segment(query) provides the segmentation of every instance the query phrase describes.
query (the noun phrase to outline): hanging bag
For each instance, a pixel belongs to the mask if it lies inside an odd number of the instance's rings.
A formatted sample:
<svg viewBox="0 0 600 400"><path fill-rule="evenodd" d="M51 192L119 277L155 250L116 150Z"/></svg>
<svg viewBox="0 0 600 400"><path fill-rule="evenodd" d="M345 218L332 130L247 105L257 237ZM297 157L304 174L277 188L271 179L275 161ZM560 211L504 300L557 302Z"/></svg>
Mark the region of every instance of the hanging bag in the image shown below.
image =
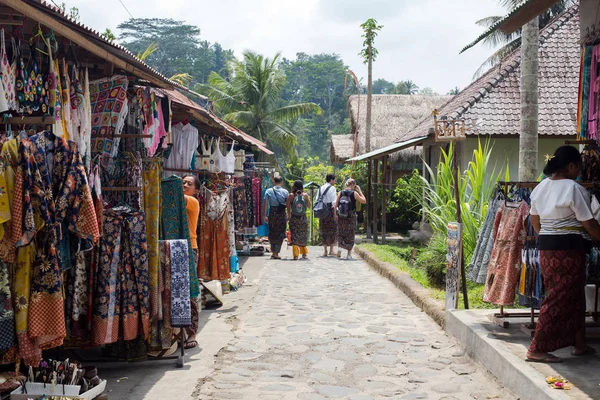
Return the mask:
<svg viewBox="0 0 600 400"><path fill-rule="evenodd" d="M352 201L350 197L350 193L353 193L346 190L344 190L341 194L338 207L338 216L344 218L350 217L349 216L351 211L353 211L352 208Z"/></svg>
<svg viewBox="0 0 600 400"><path fill-rule="evenodd" d="M304 194L298 193L300 194L296 194L291 207L292 215L301 217L302 216L306 215L306 201L303 195Z"/></svg>
<svg viewBox="0 0 600 400"><path fill-rule="evenodd" d="M328 217L330 214L330 209L328 205L323 202L323 198L331 188L331 184L322 194L319 190L319 195L315 204L313 208L314 214L315 217L320 219Z"/></svg>

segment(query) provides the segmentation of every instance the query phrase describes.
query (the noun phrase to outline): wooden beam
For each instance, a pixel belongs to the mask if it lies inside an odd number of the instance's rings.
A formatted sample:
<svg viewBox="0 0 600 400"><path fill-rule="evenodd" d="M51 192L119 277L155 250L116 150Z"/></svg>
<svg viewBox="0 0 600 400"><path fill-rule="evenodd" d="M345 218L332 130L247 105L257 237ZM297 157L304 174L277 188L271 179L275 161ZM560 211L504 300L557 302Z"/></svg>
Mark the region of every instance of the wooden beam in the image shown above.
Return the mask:
<svg viewBox="0 0 600 400"><path fill-rule="evenodd" d="M373 234L373 241L376 245L379 243L378 236L378 185L379 178L378 176L379 166L379 160L375 158L374 162L373 175L373 205L372 203L373 211L373 226L372 230Z"/></svg>
<svg viewBox="0 0 600 400"><path fill-rule="evenodd" d="M371 215L371 210L369 202L372 202L371 193L373 192L372 187L372 165L373 161L369 159L368 164L368 175L367 180L368 178L367 187L367 203L364 208L364 217L366 229L366 238L371 240L372 236Z"/></svg>
<svg viewBox="0 0 600 400"><path fill-rule="evenodd" d="M382 199L381 203L382 221L382 231L381 233L382 243L386 243L387 225L387 189L388 181L387 177L388 177L389 156L387 156L382 159L382 183L383 181L382 190Z"/></svg>
<svg viewBox="0 0 600 400"><path fill-rule="evenodd" d="M0 4L4 4L51 29L57 34L69 40L105 61L113 64L119 68L137 76L152 82L163 88L167 88L172 86L157 76L134 66L109 52L98 45L89 40L81 33L68 27L53 17L28 4L21 0L0 0Z"/></svg>
<svg viewBox="0 0 600 400"><path fill-rule="evenodd" d="M499 29L504 33L508 35L516 31L533 19L560 1L558 0L532 0L526 5L521 8L509 19L499 26Z"/></svg>

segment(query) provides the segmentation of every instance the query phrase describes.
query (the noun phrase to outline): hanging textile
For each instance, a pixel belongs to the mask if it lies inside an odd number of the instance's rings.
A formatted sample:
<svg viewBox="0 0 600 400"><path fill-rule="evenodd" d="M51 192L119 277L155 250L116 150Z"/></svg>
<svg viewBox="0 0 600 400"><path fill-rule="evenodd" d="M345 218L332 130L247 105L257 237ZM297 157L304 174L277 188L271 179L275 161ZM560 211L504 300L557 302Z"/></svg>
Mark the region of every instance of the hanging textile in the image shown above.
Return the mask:
<svg viewBox="0 0 600 400"><path fill-rule="evenodd" d="M159 245L160 223L161 181L161 169L160 160L154 158L152 162L146 163L143 172L143 177L144 183L143 188L144 202L144 211L146 215L146 232L148 248L149 293L150 295L150 305L151 317L153 321L157 318L159 309L158 305L159 291L159 272L160 268Z"/></svg>
<svg viewBox="0 0 600 400"><path fill-rule="evenodd" d="M15 328L15 324L11 293L11 286L9 278L9 266L6 264L0 261L0 353L4 353L16 345Z"/></svg>
<svg viewBox="0 0 600 400"><path fill-rule="evenodd" d="M233 202L233 191L228 191L229 196L230 196L227 207L227 224L228 236L229 254L229 258L230 272L236 272L235 266L238 265L238 259L236 246L235 227L235 220Z"/></svg>
<svg viewBox="0 0 600 400"><path fill-rule="evenodd" d="M263 207L262 201L263 199L262 194L261 183L261 179L257 177L252 179L252 194L254 201L253 200L254 206L254 217L253 226L258 226L262 225L262 205Z"/></svg>
<svg viewBox="0 0 600 400"><path fill-rule="evenodd" d="M513 305L515 298L515 293L520 271L521 259L521 244L518 239L524 230L524 222L529 212L529 206L524 200L519 203L502 203L494 221L494 245L490 259L483 301L502 306Z"/></svg>
<svg viewBox="0 0 600 400"><path fill-rule="evenodd" d="M92 342L97 345L114 343L120 340L130 341L142 336L147 339L149 333L150 317L150 304L148 292L148 273L147 250L145 227L145 216L143 212L134 210L127 206L105 210L103 224L104 230L99 247L99 260L94 311L92 326Z"/></svg>
<svg viewBox="0 0 600 400"><path fill-rule="evenodd" d="M199 246L200 259L198 267L198 273L201 278L207 281L214 280L224 280L229 279L230 275L230 254L229 245L223 245L228 243L229 239L227 222L228 191L221 194L211 194L206 188L201 195L203 198L203 206L200 207L201 217L200 248Z"/></svg>
<svg viewBox="0 0 600 400"><path fill-rule="evenodd" d="M92 114L91 126L92 148L92 154L97 153L116 156L119 145L119 138L113 136L121 133L124 125L128 110L127 93L128 81L126 76L113 76L113 78L90 82L90 95Z"/></svg>
<svg viewBox="0 0 600 400"><path fill-rule="evenodd" d="M21 139L19 150L19 166L14 197L14 201L23 200L19 207L15 207L12 236L17 247L26 246L36 237L36 256L33 269L31 292L29 336L38 339L38 344L42 349L60 346L66 333L62 292L62 269L58 249L61 240L68 240L70 233L82 239L94 243L98 240L99 234L93 203L84 168L76 144L46 131L26 139ZM64 220L68 229L61 229ZM84 244L83 248L92 247Z"/></svg>
<svg viewBox="0 0 600 400"><path fill-rule="evenodd" d="M235 228L238 232L242 232L245 227L249 226L248 219L248 212L246 204L246 195L244 187L238 187L233 188L233 204L234 212Z"/></svg>
<svg viewBox="0 0 600 400"><path fill-rule="evenodd" d="M475 249L469 265L468 266L468 277L471 281L482 284L486 282L488 267L494 243L493 231L495 218L500 204L503 200L501 194L496 194L490 201L488 205L488 210L480 231Z"/></svg>
<svg viewBox="0 0 600 400"><path fill-rule="evenodd" d="M189 258L190 248L188 247L189 241L185 240L172 240L168 242L169 249L171 272L171 327L189 327L192 323L189 282Z"/></svg>
<svg viewBox="0 0 600 400"><path fill-rule="evenodd" d="M156 106L156 116L155 120L156 128L155 133L152 139L152 142L148 150L148 156L153 157L158 149L160 143L167 135L166 123L164 118L163 103L169 101L166 99L157 99Z"/></svg>
<svg viewBox="0 0 600 400"><path fill-rule="evenodd" d="M189 244L188 248L192 248L189 227L185 205L185 200L182 179L176 176L172 176L162 180L161 187L161 240L172 240L183 239L187 240ZM198 274L196 270L193 252L188 252L190 276L190 297L194 299L198 297L200 293Z"/></svg>
<svg viewBox="0 0 600 400"><path fill-rule="evenodd" d="M149 343L152 350L159 350L168 349L172 346L171 307L171 269L170 262L169 241L159 241L159 256L160 262L159 281L159 285L158 289L159 293L158 301L159 307L157 317L152 323Z"/></svg>
<svg viewBox="0 0 600 400"><path fill-rule="evenodd" d="M249 227L255 226L255 208L252 183L252 178L248 177L244 177L244 183L246 199L248 226Z"/></svg>
<svg viewBox="0 0 600 400"><path fill-rule="evenodd" d="M590 77L592 56L593 48L588 46L583 48L582 53L582 59L580 75L580 85L578 106L578 119L577 130L580 138L585 139L588 137L588 123L589 107L590 85Z"/></svg>
<svg viewBox="0 0 600 400"><path fill-rule="evenodd" d="M198 144L199 137L197 129L189 123L187 124L178 123L172 127L172 134L173 146L170 154L164 165L166 169L183 169L187 170L191 168L192 163ZM183 175L183 173L178 173L175 175Z"/></svg>

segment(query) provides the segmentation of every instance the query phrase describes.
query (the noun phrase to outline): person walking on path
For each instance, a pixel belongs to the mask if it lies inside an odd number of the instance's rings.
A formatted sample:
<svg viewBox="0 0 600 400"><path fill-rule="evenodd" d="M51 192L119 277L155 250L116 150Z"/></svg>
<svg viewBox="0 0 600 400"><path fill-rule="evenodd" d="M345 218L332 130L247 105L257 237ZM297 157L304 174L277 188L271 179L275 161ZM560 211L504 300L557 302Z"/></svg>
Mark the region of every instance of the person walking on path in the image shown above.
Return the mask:
<svg viewBox="0 0 600 400"><path fill-rule="evenodd" d="M188 218L188 223L190 232L190 236L195 263L194 268L197 268L199 258L197 234L197 226L199 218L199 202L197 199L198 194L201 187L201 183L197 176L192 175L188 175L183 178L184 195L186 202L186 210ZM196 340L196 336L199 328L199 315L200 309L198 299L191 298L191 309L192 325L186 329L187 338L184 347L187 349L195 348L198 344Z"/></svg>
<svg viewBox="0 0 600 400"><path fill-rule="evenodd" d="M347 259L352 259L351 253L355 243L355 232L357 220L356 209L356 201L366 205L366 199L361 190L354 179L351 178L346 181L345 189L338 194L335 206L335 215L338 225L338 250L337 255L340 259L342 254L342 249L347 250Z"/></svg>
<svg viewBox="0 0 600 400"><path fill-rule="evenodd" d="M338 224L335 215L334 209L337 197L337 192L335 187L336 181L336 174L328 174L326 177L326 183L319 188L318 196L322 198L323 203L329 207L330 212L328 216L320 219L320 232L324 249L324 257L335 255L334 248L337 242L338 230Z"/></svg>
<svg viewBox="0 0 600 400"><path fill-rule="evenodd" d="M294 260L298 260L298 256L302 255L302 259L308 259L308 253L307 243L308 239L308 220L306 212L311 206L310 197L304 191L303 183L298 180L293 183L292 192L288 195L287 207L289 223L289 227L291 235L291 242Z"/></svg>
<svg viewBox="0 0 600 400"><path fill-rule="evenodd" d="M264 221L268 222L269 230L268 236L271 247L272 259L281 259L280 254L283 242L286 236L286 228L287 222L286 211L286 207L289 194L282 186L283 179L280 177L273 178L274 186L265 192L265 198L263 206L264 212Z"/></svg>
<svg viewBox="0 0 600 400"><path fill-rule="evenodd" d="M588 239L600 240L600 227L593 214L589 195L586 189L574 181L580 174L582 162L580 153L575 147L563 146L556 150L553 156L547 156L547 164L543 171L546 176L552 176L540 183L531 194L530 220L532 225L539 235L539 245L541 269L547 291L547 296L541 307L535 334L527 353L527 360L531 362L560 363L563 359L548 353L569 346L574 346L572 356L582 356L594 354L596 350L585 343L585 264Z"/></svg>

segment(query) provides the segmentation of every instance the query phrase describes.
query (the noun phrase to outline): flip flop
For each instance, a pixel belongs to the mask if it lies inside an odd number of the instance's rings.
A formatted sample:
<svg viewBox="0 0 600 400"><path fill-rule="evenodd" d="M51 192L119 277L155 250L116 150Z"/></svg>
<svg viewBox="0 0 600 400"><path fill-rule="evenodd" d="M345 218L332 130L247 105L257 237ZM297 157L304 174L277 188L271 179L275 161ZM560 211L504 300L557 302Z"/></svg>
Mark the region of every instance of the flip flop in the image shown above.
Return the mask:
<svg viewBox="0 0 600 400"><path fill-rule="evenodd" d="M195 340L190 340L192 341L187 341L184 346L184 349L192 349L198 346L198 342Z"/></svg>
<svg viewBox="0 0 600 400"><path fill-rule="evenodd" d="M527 362L536 363L547 363L545 364L562 363L563 359L559 357L551 355L547 355L539 359L527 358L526 359Z"/></svg>
<svg viewBox="0 0 600 400"><path fill-rule="evenodd" d="M579 357L585 356L592 355L596 354L596 349L590 347L588 348L582 352L578 353L574 352L572 352L572 356Z"/></svg>

